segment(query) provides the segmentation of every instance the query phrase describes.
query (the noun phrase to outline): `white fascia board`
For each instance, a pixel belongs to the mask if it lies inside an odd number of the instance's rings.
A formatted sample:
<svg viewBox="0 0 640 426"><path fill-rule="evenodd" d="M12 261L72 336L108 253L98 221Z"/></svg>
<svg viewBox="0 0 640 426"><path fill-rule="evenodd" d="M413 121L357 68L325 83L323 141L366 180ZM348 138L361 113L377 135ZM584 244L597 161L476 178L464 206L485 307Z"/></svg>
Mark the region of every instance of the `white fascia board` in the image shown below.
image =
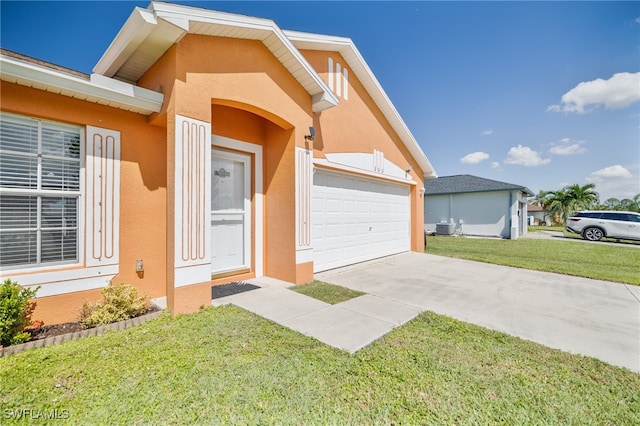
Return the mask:
<svg viewBox="0 0 640 426"><path fill-rule="evenodd" d="M370 82L376 92L371 94L383 113L387 118L415 159L424 171L424 178L430 178L437 177L435 170L424 152L421 148L382 87L353 42L350 38L292 31L284 31L285 35L302 49L334 51L341 54L366 87L366 79ZM364 74L358 73L359 70L363 70ZM353 63L354 59L358 63Z"/></svg>
<svg viewBox="0 0 640 426"><path fill-rule="evenodd" d="M13 81L23 80L43 85L49 88L53 88L77 94L79 98L83 96L111 102L121 106L144 110L147 114L160 111L164 98L162 94L114 80L101 76L96 80L96 76L92 76L90 81L53 70L0 55L0 74L2 78L11 77Z"/></svg>
<svg viewBox="0 0 640 426"><path fill-rule="evenodd" d="M180 25L188 32L189 21L195 21L209 24L245 28L260 31L263 35L262 42L271 34L275 35L280 43L293 55L306 74L312 78L316 87L309 93L312 97L313 111L318 112L337 105L339 100L318 74L274 21L267 19L228 13L193 7L157 2L152 2L149 7L154 12L156 17Z"/></svg>
<svg viewBox="0 0 640 426"><path fill-rule="evenodd" d="M143 8L136 7L127 20L112 42L93 69L94 73L112 77L122 65L136 49L148 36L157 26L157 20L153 12Z"/></svg>
<svg viewBox="0 0 640 426"><path fill-rule="evenodd" d="M339 101L337 97L306 59L286 36L283 31L274 24L274 31L280 40L295 57L306 72L311 76L318 87L318 93L310 93L312 96L313 112L320 112L324 110L338 105Z"/></svg>
<svg viewBox="0 0 640 426"><path fill-rule="evenodd" d="M91 74L90 81L96 85L109 89L114 92L117 92L130 97L136 98L142 101L146 100L154 104L159 104L161 109L164 98L164 94L144 88L97 74Z"/></svg>

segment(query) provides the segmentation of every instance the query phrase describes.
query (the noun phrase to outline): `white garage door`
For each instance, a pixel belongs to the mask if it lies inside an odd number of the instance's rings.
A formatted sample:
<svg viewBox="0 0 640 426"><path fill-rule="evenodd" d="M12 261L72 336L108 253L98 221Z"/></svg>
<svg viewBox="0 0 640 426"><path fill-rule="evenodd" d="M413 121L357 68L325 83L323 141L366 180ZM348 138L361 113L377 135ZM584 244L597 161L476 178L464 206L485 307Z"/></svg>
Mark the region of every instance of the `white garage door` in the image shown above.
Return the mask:
<svg viewBox="0 0 640 426"><path fill-rule="evenodd" d="M313 180L312 215L312 244L314 248L314 272L317 272L405 251L410 250L410 201L409 186L316 169Z"/></svg>

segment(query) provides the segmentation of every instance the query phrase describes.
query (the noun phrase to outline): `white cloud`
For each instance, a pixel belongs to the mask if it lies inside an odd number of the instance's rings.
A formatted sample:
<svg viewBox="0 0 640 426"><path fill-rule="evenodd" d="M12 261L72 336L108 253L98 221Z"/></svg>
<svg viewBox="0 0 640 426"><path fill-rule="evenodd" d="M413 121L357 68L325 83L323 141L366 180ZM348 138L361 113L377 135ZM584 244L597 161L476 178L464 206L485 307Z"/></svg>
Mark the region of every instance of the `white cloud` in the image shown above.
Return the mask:
<svg viewBox="0 0 640 426"><path fill-rule="evenodd" d="M593 182L601 182L605 180L618 179L626 179L634 177L630 172L630 171L621 165L614 165L596 171L590 174L587 180Z"/></svg>
<svg viewBox="0 0 640 426"><path fill-rule="evenodd" d="M493 130L491 129L489 129L484 131L483 130L482 135L489 135L493 134Z"/></svg>
<svg viewBox="0 0 640 426"><path fill-rule="evenodd" d="M596 189L600 196L600 200L603 201L609 198L616 198L620 199L627 198L631 198L640 192L640 180L636 177L625 167L621 165L614 165L596 171L590 174L585 180L596 184Z"/></svg>
<svg viewBox="0 0 640 426"><path fill-rule="evenodd" d="M491 168L495 168L494 169L499 167L500 166L500 162L497 162L495 161L491 163Z"/></svg>
<svg viewBox="0 0 640 426"><path fill-rule="evenodd" d="M520 165L528 167L542 166L547 164L552 160L548 159L542 159L539 153L526 146L519 145L516 147L511 147L504 162L508 164Z"/></svg>
<svg viewBox="0 0 640 426"><path fill-rule="evenodd" d="M550 153L557 155L568 155L581 154L587 152L587 149L583 147L584 141L575 141L568 138L563 138L557 143L552 145L550 149Z"/></svg>
<svg viewBox="0 0 640 426"><path fill-rule="evenodd" d="M609 80L598 79L586 82L582 82L562 96L562 105L550 105L547 111L584 113L594 109L599 106L603 106L608 109L624 108L640 100L640 72L634 73L625 72L614 74Z"/></svg>
<svg viewBox="0 0 640 426"><path fill-rule="evenodd" d="M635 22L639 24L640 24L640 17L639 17L635 19Z"/></svg>
<svg viewBox="0 0 640 426"><path fill-rule="evenodd" d="M460 162L464 164L476 164L481 162L489 158L489 154L488 154L484 152L474 152L469 154L468 154L460 159Z"/></svg>

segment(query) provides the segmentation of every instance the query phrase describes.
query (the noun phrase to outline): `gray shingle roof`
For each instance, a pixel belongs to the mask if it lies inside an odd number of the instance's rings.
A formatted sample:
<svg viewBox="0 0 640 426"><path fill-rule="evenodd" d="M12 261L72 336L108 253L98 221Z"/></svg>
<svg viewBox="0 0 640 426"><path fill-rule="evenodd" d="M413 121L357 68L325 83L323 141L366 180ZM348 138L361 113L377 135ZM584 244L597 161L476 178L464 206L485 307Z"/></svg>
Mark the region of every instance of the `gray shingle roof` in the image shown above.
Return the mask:
<svg viewBox="0 0 640 426"><path fill-rule="evenodd" d="M452 176L445 176L434 179L429 179L425 180L425 195L448 194L475 192L502 191L519 190L526 193L530 196L534 195L529 189L523 186L509 183L492 180L470 175L456 175Z"/></svg>

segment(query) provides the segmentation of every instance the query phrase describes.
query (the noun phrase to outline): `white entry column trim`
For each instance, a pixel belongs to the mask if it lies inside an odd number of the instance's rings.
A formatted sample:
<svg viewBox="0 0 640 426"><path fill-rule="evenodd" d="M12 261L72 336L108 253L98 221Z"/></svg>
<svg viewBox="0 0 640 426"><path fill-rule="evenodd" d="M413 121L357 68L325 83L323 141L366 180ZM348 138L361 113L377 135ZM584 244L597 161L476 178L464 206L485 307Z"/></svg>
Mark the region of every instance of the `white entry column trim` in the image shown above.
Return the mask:
<svg viewBox="0 0 640 426"><path fill-rule="evenodd" d="M182 116L176 114L175 143L175 155L174 208L175 220L174 227L175 242L174 247L175 286L178 287L210 281L211 277L211 258L210 251L211 231L210 227L211 183L211 123Z"/></svg>
<svg viewBox="0 0 640 426"><path fill-rule="evenodd" d="M311 243L311 198L313 174L313 155L311 150L303 148L296 147L295 179L296 197L296 263L299 264L313 261L313 249Z"/></svg>

